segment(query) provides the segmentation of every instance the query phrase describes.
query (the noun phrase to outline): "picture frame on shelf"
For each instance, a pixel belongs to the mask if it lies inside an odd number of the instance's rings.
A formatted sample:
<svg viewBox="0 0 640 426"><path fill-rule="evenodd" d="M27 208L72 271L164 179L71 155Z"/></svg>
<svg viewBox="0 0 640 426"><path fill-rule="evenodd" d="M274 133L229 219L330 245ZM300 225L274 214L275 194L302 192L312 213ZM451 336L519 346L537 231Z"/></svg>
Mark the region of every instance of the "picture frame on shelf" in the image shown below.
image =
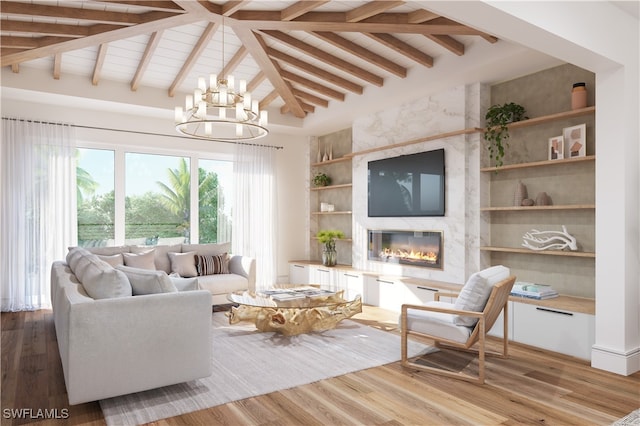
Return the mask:
<svg viewBox="0 0 640 426"><path fill-rule="evenodd" d="M574 158L586 156L586 123L574 126L563 128L563 136L566 147L567 158Z"/></svg>
<svg viewBox="0 0 640 426"><path fill-rule="evenodd" d="M563 135L553 137L549 138L548 145L548 159L553 160L564 159L564 139Z"/></svg>

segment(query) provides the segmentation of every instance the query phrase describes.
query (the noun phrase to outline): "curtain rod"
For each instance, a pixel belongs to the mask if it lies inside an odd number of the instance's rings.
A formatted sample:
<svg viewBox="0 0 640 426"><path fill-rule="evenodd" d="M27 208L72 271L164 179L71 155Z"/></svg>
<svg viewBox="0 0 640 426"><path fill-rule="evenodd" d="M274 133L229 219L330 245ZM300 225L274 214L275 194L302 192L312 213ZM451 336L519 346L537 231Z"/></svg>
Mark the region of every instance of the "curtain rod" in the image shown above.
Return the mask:
<svg viewBox="0 0 640 426"><path fill-rule="evenodd" d="M3 120L29 122L43 124L57 125L68 126L76 128L80 128L97 130L101 130L119 132L154 136L158 136L194 140L205 140L200 138L191 137L175 135L170 135L159 133L130 130L110 128L63 123L50 122L37 120L23 119L6 117L2 117ZM222 141L216 140L215 142L236 144L269 148L278 149L276 150L282 149L285 147L279 146L242 142Z"/></svg>

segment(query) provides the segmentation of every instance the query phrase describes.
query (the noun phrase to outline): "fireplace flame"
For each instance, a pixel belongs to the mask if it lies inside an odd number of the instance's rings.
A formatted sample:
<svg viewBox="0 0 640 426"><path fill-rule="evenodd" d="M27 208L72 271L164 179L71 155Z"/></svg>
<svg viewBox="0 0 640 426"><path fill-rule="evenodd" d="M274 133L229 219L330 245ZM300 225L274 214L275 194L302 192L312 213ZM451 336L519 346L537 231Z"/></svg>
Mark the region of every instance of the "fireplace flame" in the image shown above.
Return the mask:
<svg viewBox="0 0 640 426"><path fill-rule="evenodd" d="M412 260L418 260L425 261L431 263L436 263L438 259L438 253L431 251L424 252L422 251L414 251L413 249L410 251L400 249L390 250L389 248L385 248L380 252L380 257L387 258L396 258Z"/></svg>

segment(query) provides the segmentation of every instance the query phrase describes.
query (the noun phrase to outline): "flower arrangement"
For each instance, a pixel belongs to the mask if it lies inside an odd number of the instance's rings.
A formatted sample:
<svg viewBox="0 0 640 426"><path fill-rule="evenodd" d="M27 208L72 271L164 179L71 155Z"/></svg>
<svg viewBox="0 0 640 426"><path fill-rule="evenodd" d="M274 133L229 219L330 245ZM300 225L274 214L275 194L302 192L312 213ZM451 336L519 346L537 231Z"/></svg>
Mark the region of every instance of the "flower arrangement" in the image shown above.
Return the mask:
<svg viewBox="0 0 640 426"><path fill-rule="evenodd" d="M335 245L337 239L341 239L345 237L344 232L337 230L321 230L315 235L320 243L324 244L324 247L322 255L322 261L323 265L328 266L335 266L337 262L337 255Z"/></svg>

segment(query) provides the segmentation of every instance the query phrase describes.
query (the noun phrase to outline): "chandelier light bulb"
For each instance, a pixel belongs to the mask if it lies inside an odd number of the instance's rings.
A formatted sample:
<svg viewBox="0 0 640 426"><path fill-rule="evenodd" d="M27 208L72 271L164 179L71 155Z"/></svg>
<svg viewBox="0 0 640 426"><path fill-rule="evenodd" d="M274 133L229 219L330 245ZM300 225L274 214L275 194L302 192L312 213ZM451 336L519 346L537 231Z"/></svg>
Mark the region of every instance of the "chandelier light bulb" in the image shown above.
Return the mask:
<svg viewBox="0 0 640 426"><path fill-rule="evenodd" d="M211 91L214 91L218 83L217 78L217 74L210 74L210 81L209 86Z"/></svg>
<svg viewBox="0 0 640 426"><path fill-rule="evenodd" d="M185 111L188 111L192 109L194 104L193 103L193 96L191 95L187 95L185 98Z"/></svg>
<svg viewBox="0 0 640 426"><path fill-rule="evenodd" d="M219 110L219 119L223 120L226 119L226 108L224 107L220 107Z"/></svg>
<svg viewBox="0 0 640 426"><path fill-rule="evenodd" d="M238 102L237 102L235 106L236 116L236 121L243 121L245 120L243 107L242 103Z"/></svg>
<svg viewBox="0 0 640 426"><path fill-rule="evenodd" d="M242 137L243 135L243 128L241 124L236 124L236 136L238 137Z"/></svg>
<svg viewBox="0 0 640 426"><path fill-rule="evenodd" d="M235 81L234 77L231 75L230 74L227 78L227 88L232 92L234 91Z"/></svg>
<svg viewBox="0 0 640 426"><path fill-rule="evenodd" d="M175 109L175 113L174 117L176 125L177 124L182 123L184 120L182 107L178 106L176 106Z"/></svg>
<svg viewBox="0 0 640 426"><path fill-rule="evenodd" d="M250 109L251 107L251 93L247 92L244 95L244 108L246 109Z"/></svg>
<svg viewBox="0 0 640 426"><path fill-rule="evenodd" d="M194 92L193 98L194 106L198 105L199 107L199 104L202 100L202 91L199 89L195 89Z"/></svg>
<svg viewBox="0 0 640 426"><path fill-rule="evenodd" d="M207 106L206 101L203 100L199 102L198 107L197 114L198 118L203 119L207 118L206 117L207 111Z"/></svg>
<svg viewBox="0 0 640 426"><path fill-rule="evenodd" d="M239 93L240 95L244 95L247 89L247 84L246 80L242 79L240 80L239 81Z"/></svg>
<svg viewBox="0 0 640 426"><path fill-rule="evenodd" d="M205 122L205 135L210 136L212 135L212 123L210 122Z"/></svg>
<svg viewBox="0 0 640 426"><path fill-rule="evenodd" d="M256 116L259 115L259 104L257 100L252 100L252 107L251 109L252 111Z"/></svg>
<svg viewBox="0 0 640 426"><path fill-rule="evenodd" d="M268 111L264 110L260 111L259 125L263 127L267 126L268 124Z"/></svg>
<svg viewBox="0 0 640 426"><path fill-rule="evenodd" d="M202 92L206 92L206 82L204 77L199 77L198 80L198 87Z"/></svg>
<svg viewBox="0 0 640 426"><path fill-rule="evenodd" d="M227 87L224 85L220 85L219 90L220 95L219 96L219 101L220 105L227 105Z"/></svg>

